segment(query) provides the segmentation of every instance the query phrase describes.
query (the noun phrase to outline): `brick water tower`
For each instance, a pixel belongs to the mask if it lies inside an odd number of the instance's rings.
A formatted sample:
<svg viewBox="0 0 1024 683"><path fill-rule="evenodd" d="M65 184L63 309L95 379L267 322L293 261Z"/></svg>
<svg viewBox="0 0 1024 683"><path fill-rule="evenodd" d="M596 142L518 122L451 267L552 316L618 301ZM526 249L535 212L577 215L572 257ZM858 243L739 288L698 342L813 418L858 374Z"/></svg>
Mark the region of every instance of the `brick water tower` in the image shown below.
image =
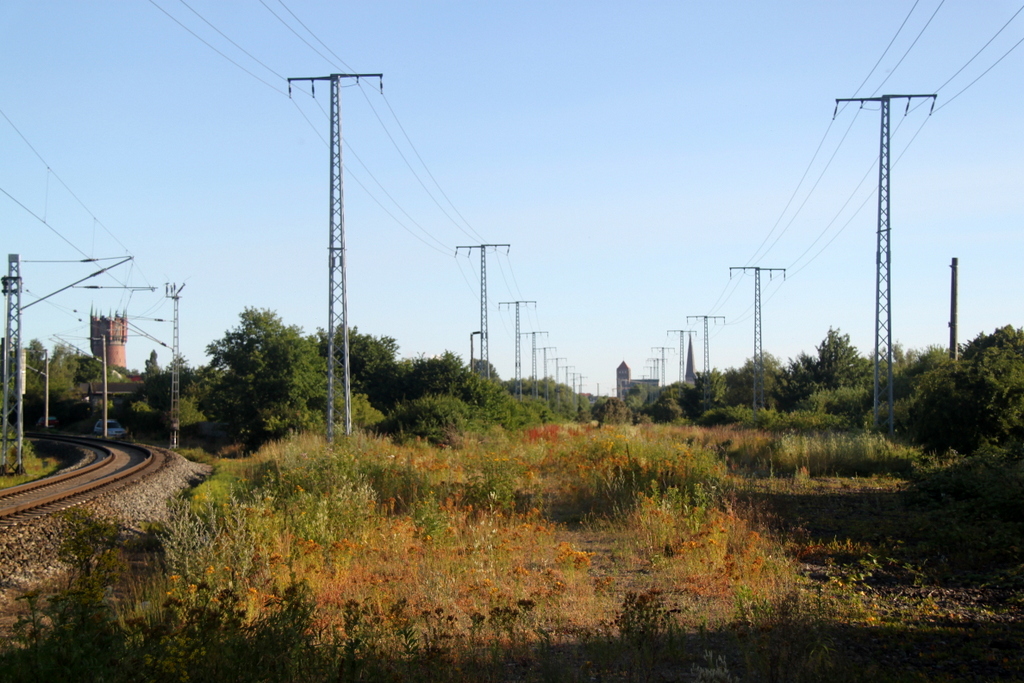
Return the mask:
<svg viewBox="0 0 1024 683"><path fill-rule="evenodd" d="M104 337L106 338L106 361L108 366L127 368L126 353L126 345L128 325L126 315L115 315L113 317L90 315L90 326L91 350L95 357L103 359Z"/></svg>

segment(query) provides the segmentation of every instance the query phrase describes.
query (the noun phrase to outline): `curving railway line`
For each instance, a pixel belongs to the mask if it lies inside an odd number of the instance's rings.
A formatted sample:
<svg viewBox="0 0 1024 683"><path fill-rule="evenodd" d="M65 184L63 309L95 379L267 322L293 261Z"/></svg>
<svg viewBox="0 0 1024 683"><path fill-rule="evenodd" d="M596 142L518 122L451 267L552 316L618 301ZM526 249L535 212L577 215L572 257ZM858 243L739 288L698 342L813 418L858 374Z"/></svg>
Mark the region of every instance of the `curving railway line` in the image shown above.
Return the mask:
<svg viewBox="0 0 1024 683"><path fill-rule="evenodd" d="M152 473L164 466L166 456L158 449L152 450L138 445L84 437L47 435L27 435L39 441L45 440L73 444L94 454L90 463L77 469L17 486L0 490L0 528L20 523L76 505L118 488Z"/></svg>

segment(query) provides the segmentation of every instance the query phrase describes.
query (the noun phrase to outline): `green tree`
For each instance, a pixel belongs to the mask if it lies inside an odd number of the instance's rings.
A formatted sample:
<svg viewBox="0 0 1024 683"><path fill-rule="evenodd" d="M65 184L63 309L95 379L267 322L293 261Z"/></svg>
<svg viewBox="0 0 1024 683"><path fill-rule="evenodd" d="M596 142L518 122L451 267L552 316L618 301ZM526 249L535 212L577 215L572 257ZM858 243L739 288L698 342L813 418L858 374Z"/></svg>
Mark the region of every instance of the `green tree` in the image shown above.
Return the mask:
<svg viewBox="0 0 1024 683"><path fill-rule="evenodd" d="M730 368L723 373L726 387L723 399L726 405L733 406L752 406L753 398L754 366L754 359L750 358L739 368ZM778 404L778 393L781 375L783 371L781 360L769 353L763 353L764 371L764 391L766 407L775 408Z"/></svg>
<svg viewBox="0 0 1024 683"><path fill-rule="evenodd" d="M207 348L214 377L207 402L214 417L227 424L228 431L250 451L273 439L281 438L291 431L309 429L323 425L326 405L325 363L318 351L317 338L304 336L300 327L285 325L278 315L268 310L246 308L240 315L239 325L228 331L223 338L209 344Z"/></svg>
<svg viewBox="0 0 1024 683"><path fill-rule="evenodd" d="M608 397L598 402L593 411L593 417L602 425L609 424L614 425L631 423L633 419L633 412L622 400L616 397Z"/></svg>
<svg viewBox="0 0 1024 683"><path fill-rule="evenodd" d="M158 356L156 351L154 348L145 363L143 376L147 376L158 373L162 370L161 369L158 360Z"/></svg>
<svg viewBox="0 0 1024 683"><path fill-rule="evenodd" d="M1006 326L988 335L983 333L966 345L958 362L943 363L923 374L915 389L910 416L914 436L926 449L939 452L951 449L963 454L970 454L985 446L1003 447L1024 441L1024 330Z"/></svg>
<svg viewBox="0 0 1024 683"><path fill-rule="evenodd" d="M349 334L349 359L351 390L354 394L364 394L374 409L383 412L390 411L402 398L401 380L404 369L397 356L399 347L395 338L360 333L357 327L352 327ZM317 331L317 341L320 353L326 364L327 350L327 334L323 329ZM341 348L342 338L340 330L335 341L337 348Z"/></svg>
<svg viewBox="0 0 1024 683"><path fill-rule="evenodd" d="M723 373L714 368L707 374L700 372L696 373L696 381L693 386L685 385L681 388L678 400L686 416L690 419L697 419L705 412L704 401L704 388L707 383L709 390L709 410L725 407L726 382Z"/></svg>
<svg viewBox="0 0 1024 683"><path fill-rule="evenodd" d="M663 389L656 400L651 404L645 407L643 412L651 417L654 422L661 423L670 423L675 422L683 418L684 412L680 404L679 399L681 391L678 384L673 384Z"/></svg>
<svg viewBox="0 0 1024 683"><path fill-rule="evenodd" d="M49 383L50 415L58 418L63 425L88 416L88 411L79 400L75 380L80 358L72 347L59 343L49 355ZM43 374L47 371L47 350L39 340L31 340L26 346L26 360L28 367L26 374L25 409L26 424L31 425L44 413L46 379Z"/></svg>
<svg viewBox="0 0 1024 683"><path fill-rule="evenodd" d="M817 391L837 389L841 387L865 387L872 381L872 362L860 354L847 335L830 328L824 340L816 348L816 357L803 353L792 359L780 379L780 407L785 410L793 410Z"/></svg>

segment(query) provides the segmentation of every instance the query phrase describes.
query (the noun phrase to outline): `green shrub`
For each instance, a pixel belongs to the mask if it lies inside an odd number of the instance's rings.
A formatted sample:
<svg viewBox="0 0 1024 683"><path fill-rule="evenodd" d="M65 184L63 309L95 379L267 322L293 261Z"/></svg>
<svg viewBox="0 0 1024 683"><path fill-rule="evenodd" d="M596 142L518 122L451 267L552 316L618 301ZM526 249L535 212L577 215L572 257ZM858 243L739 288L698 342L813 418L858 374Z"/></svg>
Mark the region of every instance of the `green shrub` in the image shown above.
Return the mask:
<svg viewBox="0 0 1024 683"><path fill-rule="evenodd" d="M379 426L379 432L402 439L421 438L437 445L453 445L470 424L471 407L463 401L449 395L428 395L400 404Z"/></svg>
<svg viewBox="0 0 1024 683"><path fill-rule="evenodd" d="M980 455L956 459L951 465L933 469L925 473L914 482L909 492L909 497L915 504L959 509L977 518L988 518L1001 521L1024 524L1024 461L1006 459L997 455Z"/></svg>
<svg viewBox="0 0 1024 683"><path fill-rule="evenodd" d="M752 409L745 406L731 406L725 407L714 408L704 413L696 422L702 426L720 426L730 424L749 424L752 420Z"/></svg>

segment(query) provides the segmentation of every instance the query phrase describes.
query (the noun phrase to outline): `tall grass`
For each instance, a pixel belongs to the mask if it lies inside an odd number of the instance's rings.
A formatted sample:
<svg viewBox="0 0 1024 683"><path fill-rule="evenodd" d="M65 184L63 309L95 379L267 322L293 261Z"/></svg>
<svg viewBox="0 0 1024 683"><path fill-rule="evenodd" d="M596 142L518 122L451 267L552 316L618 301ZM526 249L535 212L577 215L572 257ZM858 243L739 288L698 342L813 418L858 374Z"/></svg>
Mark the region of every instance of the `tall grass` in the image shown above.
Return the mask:
<svg viewBox="0 0 1024 683"><path fill-rule="evenodd" d="M754 526L734 500L728 460L785 450L763 434L686 428L549 426L515 434L496 432L465 440L457 450L359 435L330 445L305 434L267 446L249 460L221 462L220 475L175 506L161 536L166 569L134 589L138 599L120 607L126 661L139 662L137 671L156 680L215 680L232 657L273 658L269 676L302 676L311 680L454 680L653 678L668 663L708 661L721 670L724 664L688 647L698 631L770 625L770 609L740 611L736 604L771 606L776 596L793 592L796 578L780 543Z"/></svg>

